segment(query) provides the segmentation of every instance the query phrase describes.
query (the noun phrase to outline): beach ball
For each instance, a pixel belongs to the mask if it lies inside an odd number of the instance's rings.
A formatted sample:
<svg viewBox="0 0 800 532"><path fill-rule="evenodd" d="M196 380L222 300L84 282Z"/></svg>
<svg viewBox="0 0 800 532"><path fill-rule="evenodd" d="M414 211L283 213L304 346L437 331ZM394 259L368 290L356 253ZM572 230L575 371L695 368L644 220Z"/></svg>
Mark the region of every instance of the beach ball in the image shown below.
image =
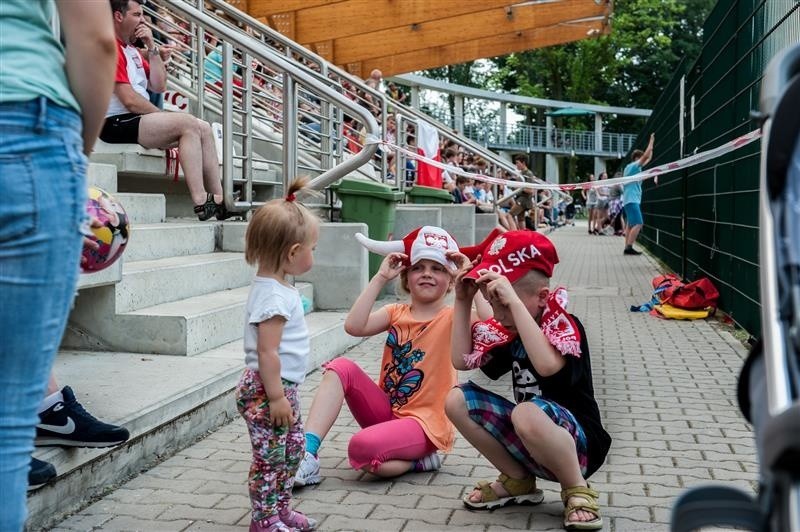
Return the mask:
<svg viewBox="0 0 800 532"><path fill-rule="evenodd" d="M128 242L130 229L128 216L121 204L110 194L102 189L93 186L88 188L88 197L86 206L87 214L97 219L102 225L98 227L88 227L87 236L98 244L98 249L93 249L85 245L82 252L81 270L87 273L100 271L112 265L122 254Z"/></svg>

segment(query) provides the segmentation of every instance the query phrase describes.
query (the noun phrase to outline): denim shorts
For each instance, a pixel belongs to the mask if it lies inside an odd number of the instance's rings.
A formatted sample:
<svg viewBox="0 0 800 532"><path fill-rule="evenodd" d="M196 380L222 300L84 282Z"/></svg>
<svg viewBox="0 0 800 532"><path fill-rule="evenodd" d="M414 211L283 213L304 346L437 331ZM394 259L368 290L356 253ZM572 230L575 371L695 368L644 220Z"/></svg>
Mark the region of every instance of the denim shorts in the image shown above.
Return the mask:
<svg viewBox="0 0 800 532"><path fill-rule="evenodd" d="M0 461L0 495L4 508L0 515L0 530L21 530L24 522L27 480L39 405L44 395L53 360L61 340L77 283L82 242L81 227L85 219L87 158L83 155L82 120L76 111L54 104L43 97L28 102L0 103L0 189L3 193L0 209L0 291L3 301L0 305Z"/></svg>
<svg viewBox="0 0 800 532"><path fill-rule="evenodd" d="M641 211L640 204L636 203L628 203L624 205L624 211L627 224L631 227L638 225L643 225L643 217Z"/></svg>

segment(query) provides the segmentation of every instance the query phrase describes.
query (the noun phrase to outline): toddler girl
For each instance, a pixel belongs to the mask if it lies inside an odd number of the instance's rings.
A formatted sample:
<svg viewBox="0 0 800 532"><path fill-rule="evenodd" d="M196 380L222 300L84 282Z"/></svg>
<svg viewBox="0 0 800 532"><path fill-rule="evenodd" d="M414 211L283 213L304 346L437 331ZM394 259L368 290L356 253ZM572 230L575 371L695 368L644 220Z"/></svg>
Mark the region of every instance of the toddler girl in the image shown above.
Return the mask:
<svg viewBox="0 0 800 532"><path fill-rule="evenodd" d="M313 265L313 251L318 239L318 221L304 206L295 201L295 194L305 186L305 180L291 184L287 198L272 200L257 210L247 228L245 257L248 263L258 265L247 302L244 341L246 368L238 384L236 392L237 406L247 425L252 445L253 459L249 476L249 487L252 509L251 532L271 531L314 530L317 521L291 509L290 502L293 480L304 451L304 438L300 412L298 387L304 381L309 350L309 339L300 295L286 278L308 272Z"/></svg>

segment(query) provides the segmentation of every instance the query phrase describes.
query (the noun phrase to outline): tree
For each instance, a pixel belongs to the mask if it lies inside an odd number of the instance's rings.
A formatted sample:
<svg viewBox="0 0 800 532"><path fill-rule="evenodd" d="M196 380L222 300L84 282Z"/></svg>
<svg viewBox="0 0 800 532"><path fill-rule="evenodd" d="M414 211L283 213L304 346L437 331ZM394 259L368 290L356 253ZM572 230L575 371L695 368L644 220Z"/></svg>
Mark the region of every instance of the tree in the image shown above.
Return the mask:
<svg viewBox="0 0 800 532"><path fill-rule="evenodd" d="M455 83L494 89L526 96L627 107L652 108L682 59L695 60L702 44L702 24L716 2L712 0L615 0L610 34L563 45L517 53L491 59L493 67L483 80L473 76L474 62L427 71L425 75L441 79L445 68ZM603 128L610 131L637 131L641 126L641 120L634 117L607 117ZM524 116L524 123L543 125L543 112L519 105L515 110ZM557 119L556 128L587 129L593 126L584 119Z"/></svg>
<svg viewBox="0 0 800 532"><path fill-rule="evenodd" d="M610 34L573 43L512 54L492 59L493 68L487 73L476 69L476 61L424 71L425 76L469 86L492 88L521 95L571 101L630 107L652 108L682 58L694 59L699 52L702 40L702 24L716 0L615 0ZM534 123L536 118L530 110L518 109L528 118L527 123Z"/></svg>

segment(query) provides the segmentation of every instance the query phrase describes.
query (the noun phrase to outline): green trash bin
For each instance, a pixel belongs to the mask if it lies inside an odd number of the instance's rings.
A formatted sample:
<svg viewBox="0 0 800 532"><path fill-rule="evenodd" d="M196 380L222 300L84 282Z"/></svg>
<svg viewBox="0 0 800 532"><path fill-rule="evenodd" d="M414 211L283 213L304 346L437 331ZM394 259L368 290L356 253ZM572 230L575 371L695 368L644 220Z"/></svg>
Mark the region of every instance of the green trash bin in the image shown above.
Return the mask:
<svg viewBox="0 0 800 532"><path fill-rule="evenodd" d="M409 202L416 204L449 204L453 203L454 199L452 194L446 190L432 187L422 186L412 186L406 193Z"/></svg>
<svg viewBox="0 0 800 532"><path fill-rule="evenodd" d="M358 222L367 224L369 237L376 240L387 240L392 231L394 226L397 203L403 198L403 193L395 190L384 184L364 179L350 178L344 178L336 185L332 186L341 202L341 218L343 222ZM371 253L370 252L369 259L369 266L370 278L376 274L384 257Z"/></svg>

